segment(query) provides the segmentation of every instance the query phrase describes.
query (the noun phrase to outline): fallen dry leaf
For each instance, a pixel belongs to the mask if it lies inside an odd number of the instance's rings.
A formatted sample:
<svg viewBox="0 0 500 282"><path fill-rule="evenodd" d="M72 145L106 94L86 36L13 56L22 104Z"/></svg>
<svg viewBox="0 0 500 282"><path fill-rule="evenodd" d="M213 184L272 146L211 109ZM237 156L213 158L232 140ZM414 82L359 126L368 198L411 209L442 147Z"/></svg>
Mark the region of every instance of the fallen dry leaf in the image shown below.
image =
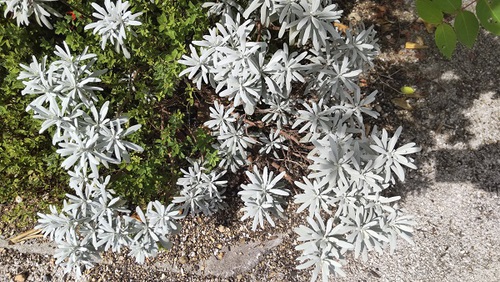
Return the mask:
<svg viewBox="0 0 500 282"><path fill-rule="evenodd" d="M9 244L15 244L26 240L43 237L43 235L38 233L42 233L40 229L32 229L28 231L27 231L15 236L8 239L9 240Z"/></svg>
<svg viewBox="0 0 500 282"><path fill-rule="evenodd" d="M413 42L406 42L405 44L405 48L408 49L424 49L429 48L428 46L421 44Z"/></svg>
<svg viewBox="0 0 500 282"><path fill-rule="evenodd" d="M334 26L336 27L343 33L345 33L347 29L348 29L350 28L346 25L340 23L336 23L335 21Z"/></svg>
<svg viewBox="0 0 500 282"><path fill-rule="evenodd" d="M406 110L412 110L413 108L408 102L406 99L407 98L401 97L403 98L395 98L391 100L394 105L396 105L396 106Z"/></svg>
<svg viewBox="0 0 500 282"><path fill-rule="evenodd" d="M425 45L423 38L421 36L417 36L416 43L418 44Z"/></svg>

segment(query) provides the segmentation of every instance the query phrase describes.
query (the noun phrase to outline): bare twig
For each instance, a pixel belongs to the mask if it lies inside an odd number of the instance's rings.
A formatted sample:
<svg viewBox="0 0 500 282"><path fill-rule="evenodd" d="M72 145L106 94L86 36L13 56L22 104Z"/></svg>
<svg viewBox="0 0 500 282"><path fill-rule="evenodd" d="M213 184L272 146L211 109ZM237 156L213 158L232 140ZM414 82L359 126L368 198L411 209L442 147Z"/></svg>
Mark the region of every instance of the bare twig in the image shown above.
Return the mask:
<svg viewBox="0 0 500 282"><path fill-rule="evenodd" d="M42 233L40 229L31 229L31 230L24 232L16 236L12 237L8 239L9 243L10 244L14 244L31 239L43 237L43 235L38 233Z"/></svg>

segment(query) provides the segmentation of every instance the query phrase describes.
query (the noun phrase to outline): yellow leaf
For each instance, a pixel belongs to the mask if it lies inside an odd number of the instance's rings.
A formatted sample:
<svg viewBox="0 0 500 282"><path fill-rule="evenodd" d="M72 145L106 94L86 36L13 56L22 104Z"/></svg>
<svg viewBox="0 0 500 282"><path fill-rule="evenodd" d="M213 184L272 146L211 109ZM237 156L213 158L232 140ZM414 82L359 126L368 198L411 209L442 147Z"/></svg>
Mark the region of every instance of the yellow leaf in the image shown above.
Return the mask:
<svg viewBox="0 0 500 282"><path fill-rule="evenodd" d="M415 89L409 86L405 86L401 87L401 92L406 95L411 95L415 93Z"/></svg>
<svg viewBox="0 0 500 282"><path fill-rule="evenodd" d="M346 30L350 28L346 25L340 23L334 22L333 25L338 28L341 32L345 33Z"/></svg>
<svg viewBox="0 0 500 282"><path fill-rule="evenodd" d="M405 44L405 48L408 49L424 49L428 48L428 46L421 44L413 42L406 42Z"/></svg>

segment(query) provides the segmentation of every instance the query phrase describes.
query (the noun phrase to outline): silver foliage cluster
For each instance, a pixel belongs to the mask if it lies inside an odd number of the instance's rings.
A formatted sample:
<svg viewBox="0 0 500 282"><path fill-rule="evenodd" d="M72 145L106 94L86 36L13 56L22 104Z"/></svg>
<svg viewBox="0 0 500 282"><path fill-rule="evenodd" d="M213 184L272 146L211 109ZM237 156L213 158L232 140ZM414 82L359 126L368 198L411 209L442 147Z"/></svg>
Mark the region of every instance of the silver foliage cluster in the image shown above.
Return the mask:
<svg viewBox="0 0 500 282"><path fill-rule="evenodd" d="M101 47L104 51L107 42L110 42L118 53L122 52L126 58L130 58L130 53L127 48L125 42L127 38L127 34L135 35L132 29L133 26L138 26L142 24L138 19L142 12L135 13L129 12L130 5L128 1L117 0L112 2L111 0L104 0L104 7L94 2L90 5L96 10L91 15L98 20L85 26L85 30L92 30L93 34L98 34L101 39ZM40 26L44 25L51 30L53 27L49 20L50 16L63 17L60 13L46 3L59 0L0 0L0 4L5 4L4 18L10 15L17 20L17 26L24 25L29 25L29 17L34 14L37 22Z"/></svg>
<svg viewBox="0 0 500 282"><path fill-rule="evenodd" d="M404 182L405 175L403 167L416 168L412 159L407 156L420 150L413 142L396 148L396 142L402 129L400 126L393 137L389 138L385 128L380 134L375 128L370 136L354 137L340 130L341 134L325 133L324 137L312 141L315 147L309 157L313 163L309 167L311 173L301 181L294 182L303 192L295 196L295 203L301 204L297 212L308 211L308 221L312 227L301 226L295 230L305 242L296 248L305 253L298 259L302 262L301 267L310 266L313 261L316 266L312 276L317 277L319 270L327 273L331 270L336 273L343 274L339 265L330 266L331 261L342 261L339 256L349 250L354 251L354 258L362 257L363 261L367 260L369 250L381 253L386 246L390 246L390 251L394 252L397 237L400 236L411 243L412 227L415 223L412 216L405 215L395 202L401 197L388 198L381 195L382 191L390 186L397 178ZM337 236L352 245L351 249L344 246L321 247L320 243L301 234L312 234L313 222L317 225L324 225L322 215L326 215L336 224ZM314 241L318 249L309 248Z"/></svg>
<svg viewBox="0 0 500 282"><path fill-rule="evenodd" d="M108 118L109 102L105 102L100 108L95 104L98 100L96 92L103 89L95 85L100 81L99 76L107 70L92 70L92 66L96 61L96 54L87 53L87 48L80 54L72 54L65 42L62 47L57 45L54 54L60 59L48 64L46 55L39 63L35 57L29 66L21 65L24 70L19 74L18 79L22 80L25 87L21 94L30 94L38 96L28 105L27 110L33 111L35 118L43 121L40 133L54 126L53 144L59 146L58 153L65 158L62 165L66 170L73 168L74 171L89 170L98 178L98 165L102 164L108 168L108 163L119 164L122 160L129 161L129 150L142 152L142 147L125 140L127 136L137 131L141 126L135 125L124 129L124 125L129 121L127 117Z"/></svg>
<svg viewBox="0 0 500 282"><path fill-rule="evenodd" d="M119 53L121 50L126 58L130 58L130 53L126 47L125 40L127 36L127 32L133 34L131 27L141 25L141 22L136 19L143 13L141 12L132 14L132 12L128 10L130 6L128 1L117 0L116 2L111 2L111 0L104 0L104 7L102 7L96 3L91 4L95 11L92 15L99 20L85 26L84 30L93 29L93 34L98 34L101 38L101 47L104 51L105 46L108 41L115 46L115 51Z"/></svg>
<svg viewBox="0 0 500 282"><path fill-rule="evenodd" d="M279 151L288 150L286 133L295 130L301 135L300 141L312 149L307 156L310 161L309 174L294 184L302 191L293 198L300 206L297 213L307 210L306 224L295 228L301 242L297 247L303 254L298 258L300 270L313 267L311 281L315 281L320 275L325 282L331 274L345 275L342 269L346 252L353 252L355 257L366 260L370 251L382 252L388 246L394 252L398 235L410 242L415 221L396 204L399 197L384 197L382 192L398 180L405 181L404 167L415 169L414 161L409 155L421 151L414 143L396 146L402 130L400 126L391 138L385 129L366 132L365 117L377 118L379 114L370 107L379 92L364 93L358 85L360 73L372 66L379 47L373 27L366 28L362 25L351 26L341 30L335 25L343 14L331 0L250 0L245 7L241 1L224 0L205 4L211 15L220 15L220 20L201 41L194 41L190 47L191 55L183 55L180 63L188 66L180 75L186 75L201 89L202 83L212 85L224 103L216 101L211 109L210 120L205 123L217 137L222 166L234 172L250 164L246 159L250 146L260 145L259 154L270 154L277 160ZM253 164L253 172L246 172L250 183L241 185L240 195L245 205L243 219L253 219L252 229L262 228L266 219L274 227L273 217L284 217L283 199L290 194L282 180L284 172L276 176L266 167L261 171ZM274 45L273 37L283 37L287 32L289 40L281 46Z"/></svg>
<svg viewBox="0 0 500 282"><path fill-rule="evenodd" d="M295 229L301 244L295 247L303 253L298 259L300 270L313 267L311 280L315 281L320 274L325 282L332 273L343 275L342 266L345 254L352 251L355 257L366 260L370 251L382 252L388 246L394 252L398 235L411 242L414 220L396 205L399 197L384 198L382 192L398 180L405 181L405 167L415 169L414 160L408 156L421 150L413 143L396 146L402 129L398 128L391 138L385 129L366 132L364 116L376 118L379 114L370 107L378 92L363 93L358 85L359 75L370 66L379 49L373 27L353 26L341 30L337 26L342 13L332 0L222 0L203 4L210 15L219 15L219 21L201 40L192 42L190 55L183 55L180 63L188 67L179 75L187 75L200 90L203 83L212 86L220 98L210 109L210 119L205 124L216 138L220 161L216 169L209 172L201 161L192 161L177 183L183 189L168 207L157 201L150 203L144 213L138 206L133 214L108 186L110 178L99 175L99 166L129 161L129 151L142 151L141 147L125 140L127 136L139 130L140 125L127 127L127 117L108 118L109 102L105 102L99 107L95 91L101 91L99 77L105 70L91 70L97 55L84 53L72 55L67 45L57 46L55 54L60 59L48 64L46 56L39 61L35 57L19 76L25 85L24 94L38 95L26 109L43 122L41 131L50 130L58 153L65 158L62 164L70 176L70 186L74 190L60 211L52 205L50 214L41 214L38 227L58 244L57 261L70 271L93 266L102 251L117 251L126 246L139 263L158 253L158 243L169 248L168 236L179 231L180 227L176 222L181 216L202 212L209 215L225 207L223 194L228 182L222 178L228 170L234 173L251 164L250 157L257 151L271 161L282 159L291 145L286 132L301 134L300 141L312 149L307 156L310 161L309 174L293 184L303 191L293 197L300 206L297 212L307 211L306 224ZM290 193L285 184L285 172L276 175L265 165L261 171L253 164L253 172L246 172L249 183L241 185L240 195L245 205L242 220L251 219L253 231L264 226L264 221L275 227L274 217L283 218L286 198ZM128 2L104 0L104 8L93 2L95 22L84 27L100 35L103 50L108 41L115 46L116 51L130 57L124 42L133 27L141 24L137 19L141 13L131 14ZM38 23L51 27L47 17L58 14L43 3L53 0L0 0L7 7L5 16L12 14L19 25L29 23L28 17L34 13ZM289 41L277 47L274 39L286 36Z"/></svg>
<svg viewBox="0 0 500 282"><path fill-rule="evenodd" d="M285 171L275 176L273 172L269 171L268 167L265 166L261 174L256 166L254 166L253 173L247 170L246 174L250 181L250 183L241 185L242 190L238 193L241 197L245 205L243 209L244 214L241 220L249 218L253 218L252 230L256 230L257 226L264 227L264 219L267 220L274 228L275 224L271 216L272 215L285 219L283 206L285 203L284 198L289 195L288 189L284 188L284 184L280 180L285 176Z"/></svg>
<svg viewBox="0 0 500 282"><path fill-rule="evenodd" d="M209 172L204 168L204 164L199 161L190 161L192 165L187 170L181 169L184 175L184 176L177 180L177 185L182 187L179 196L174 197L172 202L178 204L180 209L183 211L183 216L187 215L188 213L195 214L202 212L206 215L210 215L226 207L223 194L228 181L220 179L225 175L226 170L222 170L222 171L215 169Z"/></svg>
<svg viewBox="0 0 500 282"><path fill-rule="evenodd" d="M58 0L0 0L0 4L4 4L6 5L4 13L4 17L6 17L10 14L12 18L15 18L18 26L25 25L29 25L29 17L34 14L35 15L35 19L40 26L44 25L50 29L54 28L48 19L52 16L61 17L63 16L45 3L48 2L53 2Z"/></svg>
<svg viewBox="0 0 500 282"><path fill-rule="evenodd" d="M75 191L75 195L67 194L68 200L64 202L62 210L58 211L55 206L50 206L50 213L46 214L38 213L40 223L35 227L42 230L43 234L56 243L58 247L55 254L56 263L64 267L66 272L75 272L78 276L82 275L82 270L93 267L99 260L102 252L110 250L117 253L124 247L129 248L129 255L133 256L138 263L144 263L145 259L157 255L159 244L168 249L171 244L166 236L180 232L180 225L176 222L180 217L179 212L172 203L166 207L158 201L149 203L145 213L137 206L134 217L126 207L124 201L117 197L112 189L106 188L109 182L109 176L104 179L87 177L87 181L79 181L72 177L72 185Z"/></svg>
<svg viewBox="0 0 500 282"><path fill-rule="evenodd" d="M247 149L251 148L257 141L247 133L248 126L244 124L240 115L235 113L235 108L231 107L227 108L222 104L217 101L215 101L213 106L210 107L210 119L203 124L211 129L213 136L217 138L218 143L213 146L218 149L218 154L221 156L222 160L219 164L220 168L231 170L234 174L239 168L248 164L247 158L248 154Z"/></svg>
<svg viewBox="0 0 500 282"><path fill-rule="evenodd" d="M145 213L137 206L134 216L113 190L108 188L110 177L101 176L99 170L101 164L107 167L109 163L117 164L130 161L129 151L143 152L141 147L126 140L127 136L137 131L141 125L126 126L128 117L108 118L109 104L107 100L100 108L95 104L99 101L95 92L103 90L95 84L100 82L99 76L107 70L91 70L96 60L96 54L87 53L87 48L80 54L72 54L65 42L62 47L57 45L55 53L58 59L49 64L46 56L39 61L34 56L31 65L20 65L23 69L17 78L24 82L25 87L22 93L38 96L27 106L27 111L32 111L35 118L43 121L40 133L48 130L53 133L52 143L60 148L56 152L66 159L61 163L70 176L69 186L74 190L74 194L68 194L61 211L52 205L48 214L39 213L39 223L36 227L57 244L58 248L55 255L56 263L64 266L66 272L74 271L80 276L83 269L92 267L99 258L101 252L110 250L119 252L122 247L127 247L138 263L142 263L146 258L155 256L158 251L158 244L169 248L168 236L179 231L181 226L175 221L180 218L179 210L172 204L166 207L158 201L149 203Z"/></svg>

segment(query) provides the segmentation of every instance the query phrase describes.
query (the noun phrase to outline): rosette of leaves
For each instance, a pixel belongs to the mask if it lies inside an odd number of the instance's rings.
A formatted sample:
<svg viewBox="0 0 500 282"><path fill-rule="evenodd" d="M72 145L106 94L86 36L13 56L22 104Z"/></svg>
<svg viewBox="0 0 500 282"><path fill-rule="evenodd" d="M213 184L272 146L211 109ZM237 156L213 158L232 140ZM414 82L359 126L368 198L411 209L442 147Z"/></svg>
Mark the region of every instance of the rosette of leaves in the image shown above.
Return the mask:
<svg viewBox="0 0 500 282"><path fill-rule="evenodd" d="M373 25L366 29L363 23L353 26L345 30L345 35L339 46L338 49L343 55L349 57L349 60L353 69L366 69L367 65L373 68L373 60L379 53L378 39L376 36L377 33L374 29Z"/></svg>
<svg viewBox="0 0 500 282"><path fill-rule="evenodd" d="M345 276L345 274L341 268L344 261L344 254L349 250L353 249L353 245L345 240L346 227L342 225L338 225L334 226L334 218L329 218L325 225L325 221L319 216L314 217L307 217L307 221L310 226L301 225L293 230L299 235L298 241L304 242L294 248L297 250L302 251L302 255L296 259L302 263L296 268L305 269L314 266L310 282L316 281L321 272L323 282L329 281L330 272L336 275Z"/></svg>
<svg viewBox="0 0 500 282"><path fill-rule="evenodd" d="M134 14L127 9L131 6L128 1L123 2L119 0L115 2L111 2L111 0L104 0L104 7L102 7L96 3L90 3L96 12L91 15L98 20L85 26L84 30L93 29L93 34L98 34L101 38L101 47L104 51L105 46L108 41L113 44L117 53L123 52L123 53L126 58L130 58L130 53L127 49L124 41L127 36L127 32L131 33L131 27L141 25L140 21L136 20L143 12L139 12Z"/></svg>
<svg viewBox="0 0 500 282"><path fill-rule="evenodd" d="M236 118L233 114L235 107L230 107L226 109L224 105L219 103L218 101L214 101L214 106L209 107L210 113L210 117L211 119L205 122L204 125L211 129L213 134L216 135L229 131L229 126L234 126L232 125L236 122Z"/></svg>
<svg viewBox="0 0 500 282"><path fill-rule="evenodd" d="M280 90L285 89L282 92L274 91L281 94L281 96L288 97L288 96L292 90L292 82L300 82L304 83L305 79L301 73L306 67L300 63L307 55L307 52L303 52L299 54L299 52L294 52L290 53L288 45L283 43L283 48L276 51L264 67L263 71L269 75L265 77L266 84L269 89L273 89L275 84Z"/></svg>
<svg viewBox="0 0 500 282"><path fill-rule="evenodd" d="M326 46L329 41L340 37L340 35L334 27L333 23L338 22L343 11L338 9L336 4L323 5L324 1L320 0L300 0L297 5L292 5L291 12L296 15L296 20L285 25L289 30L290 28L289 40L291 44L297 40L298 45L305 45L309 40L316 51L322 47ZM331 3L329 0L327 3Z"/></svg>
<svg viewBox="0 0 500 282"><path fill-rule="evenodd" d="M387 131L384 128L380 137L375 130L372 132L371 139L374 143L369 147L379 154L375 160L375 166L383 167L385 172L385 182L395 182L391 172L394 172L401 181L405 181L405 174L402 165L413 169L417 168L414 163L414 159L405 156L407 155L416 153L422 150L413 142L409 143L397 148L396 147L396 143L402 131L402 127L398 127L394 135L389 139Z"/></svg>
<svg viewBox="0 0 500 282"><path fill-rule="evenodd" d="M227 131L222 132L216 137L219 142L216 148L222 160L219 164L219 166L225 169L230 168L231 172L235 172L238 168L246 164L248 155L247 150L257 142L256 140L249 135L246 131L247 126L239 119L233 124L228 124Z"/></svg>
<svg viewBox="0 0 500 282"><path fill-rule="evenodd" d="M312 101L310 106L306 101L302 104L306 110L298 110L295 122L293 123L292 128L295 128L301 124L304 123L298 131L300 133L306 132L306 131L316 137L321 132L326 132L330 131L334 124L335 119L333 114L334 112L330 109L324 105L324 100L321 100L317 103Z"/></svg>
<svg viewBox="0 0 500 282"><path fill-rule="evenodd" d="M312 216L320 217L322 211L331 214L331 209L333 197L333 187L327 184L329 183L328 178L325 177L321 178L317 178L312 181L307 178L308 177L303 177L303 183L295 180L294 184L298 187L303 190L303 193L294 196L294 202L302 205L296 211L298 214L307 208L309 212L309 217L314 217Z"/></svg>
<svg viewBox="0 0 500 282"><path fill-rule="evenodd" d="M259 138L259 139L263 145L259 150L259 153L264 154L272 154L277 159L279 159L278 150L287 151L289 147L283 144L286 139L284 136L280 135L280 131L278 130L275 131L271 130L268 137L264 135Z"/></svg>
<svg viewBox="0 0 500 282"><path fill-rule="evenodd" d="M179 209L183 211L183 216L187 215L188 213L195 214L202 212L206 215L210 215L226 207L224 200L225 196L221 195L225 192L225 189L228 181L220 179L225 175L226 170L220 171L215 169L209 172L207 170L200 161L190 161L192 165L187 170L181 169L184 174L184 176L178 179L177 184L182 187L179 196L174 197L172 202L179 205Z"/></svg>
<svg viewBox="0 0 500 282"><path fill-rule="evenodd" d="M285 171L275 176L273 172L269 170L267 166L263 169L262 174L255 165L252 172L247 171L246 174L250 181L250 184L241 184L242 191L238 192L245 205L243 209L245 213L241 219L242 221L248 218L253 218L252 229L254 232L258 226L264 229L264 218L268 221L271 226L276 226L271 215L284 218L283 210L284 201L284 197L288 196L289 192L280 181L285 176Z"/></svg>
<svg viewBox="0 0 500 282"><path fill-rule="evenodd" d="M262 117L262 121L266 123L266 124L270 124L274 123L278 130L282 128L282 127L287 126L290 122L291 116L294 111L292 102L290 98L283 98L278 95L273 95L262 100L268 107L267 109L262 109L261 111L266 114Z"/></svg>

